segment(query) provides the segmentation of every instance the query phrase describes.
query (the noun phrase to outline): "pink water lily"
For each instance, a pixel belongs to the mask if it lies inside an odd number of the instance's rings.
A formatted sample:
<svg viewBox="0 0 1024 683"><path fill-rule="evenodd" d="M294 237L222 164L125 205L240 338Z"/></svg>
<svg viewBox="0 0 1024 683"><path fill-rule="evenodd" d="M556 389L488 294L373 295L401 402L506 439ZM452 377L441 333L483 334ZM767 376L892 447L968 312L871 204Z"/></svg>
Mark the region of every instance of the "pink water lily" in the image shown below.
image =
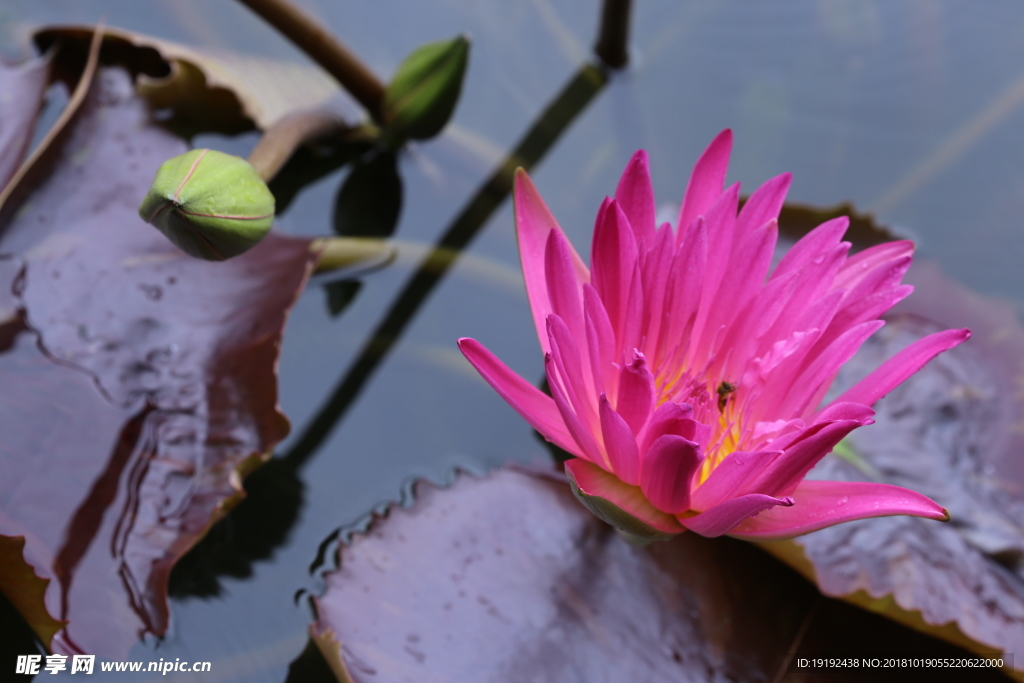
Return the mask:
<svg viewBox="0 0 1024 683"><path fill-rule="evenodd" d="M729 535L758 539L788 538L849 520L900 514L947 520L948 512L929 498L907 489L878 483L805 480L806 473L853 429L872 423L873 404L939 353L968 339L968 329L935 333L907 347L836 399L821 405L838 370L883 323L878 317L913 290L900 282L911 261L913 243L899 240L848 255L850 244L841 240L849 221L844 217L825 222L797 242L771 270L779 214L791 179L788 173L767 181L739 208L739 184L723 189L732 142L731 130L718 135L697 162L684 197L675 229L668 223L657 226L647 155L641 151L630 160L613 197L602 202L596 221L589 269L575 252L524 171L516 175L515 216L526 289L544 357L550 397L519 376L474 339L460 339L460 349L488 383L544 437L574 456L564 465L577 497L598 516L633 535L660 539L689 529L705 536Z"/></svg>

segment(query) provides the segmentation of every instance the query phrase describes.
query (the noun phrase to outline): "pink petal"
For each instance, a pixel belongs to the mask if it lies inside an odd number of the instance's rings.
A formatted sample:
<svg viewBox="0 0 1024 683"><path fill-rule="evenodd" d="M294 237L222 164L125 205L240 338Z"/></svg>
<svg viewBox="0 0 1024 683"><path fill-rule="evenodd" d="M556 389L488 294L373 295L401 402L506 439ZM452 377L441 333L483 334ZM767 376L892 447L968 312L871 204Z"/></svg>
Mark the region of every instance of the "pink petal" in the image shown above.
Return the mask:
<svg viewBox="0 0 1024 683"><path fill-rule="evenodd" d="M729 499L735 498L748 490L748 485L775 459L780 455L781 451L747 452L735 451L724 458L711 472L707 479L694 490L692 497L692 507L705 510L709 509Z"/></svg>
<svg viewBox="0 0 1024 683"><path fill-rule="evenodd" d="M573 337L581 342L585 339L582 304L582 284L573 269L572 261L574 252L564 235L559 231L550 231L545 253L545 277L547 282L550 310L564 321Z"/></svg>
<svg viewBox="0 0 1024 683"><path fill-rule="evenodd" d="M772 275L773 280L785 274L795 271L819 258L824 253L830 251L838 245L849 224L849 219L843 215L825 222L815 228L795 243L793 247L789 249L780 261Z"/></svg>
<svg viewBox="0 0 1024 683"><path fill-rule="evenodd" d="M706 213L722 192L727 171L732 144L732 131L726 128L710 144L695 164L683 200L677 225L677 240L681 241L694 219Z"/></svg>
<svg viewBox="0 0 1024 683"><path fill-rule="evenodd" d="M788 446L782 455L778 456L750 486L750 490L776 495L789 494L800 482L803 478L837 443L854 429L864 423L859 420L839 420L812 426L805 431L802 439Z"/></svg>
<svg viewBox="0 0 1024 683"><path fill-rule="evenodd" d="M630 427L634 435L639 434L650 415L654 406L654 378L647 366L644 356L637 352L634 356L632 361L622 369L619 382L619 390L616 402L616 409Z"/></svg>
<svg viewBox="0 0 1024 683"><path fill-rule="evenodd" d="M692 346L693 350L692 360L703 367L712 339L718 330L718 326L711 326L706 323L716 309L716 302L720 305L731 305L732 302L719 301L717 297L722 280L726 273L733 246L736 221L736 208L738 204L739 184L734 184L723 193L704 216L710 242L714 246L708 250L704 274L701 284L701 296L692 333L697 342Z"/></svg>
<svg viewBox="0 0 1024 683"><path fill-rule="evenodd" d="M839 371L838 370L822 382L817 391L807 396L803 409L800 413L800 417L806 422L813 424L820 421L814 419L816 411L820 408L823 401L830 390ZM870 424L874 422L873 419L864 424Z"/></svg>
<svg viewBox="0 0 1024 683"><path fill-rule="evenodd" d="M902 279L912 262L912 258L909 254L900 258L890 259L865 272L859 274L855 282L851 280L852 286L846 288L854 298L866 297L876 293L889 291L900 285ZM837 282L834 286L839 287Z"/></svg>
<svg viewBox="0 0 1024 683"><path fill-rule="evenodd" d="M802 319L805 311L828 292L836 274L844 262L850 246L848 242L840 242L824 248L790 273L797 275L795 279L776 321L773 327L766 331L762 337L766 340L783 339L801 328L797 325ZM778 267L772 276L773 280L777 277ZM789 274L785 274L780 277L784 278Z"/></svg>
<svg viewBox="0 0 1024 683"><path fill-rule="evenodd" d="M843 291L833 290L825 293L805 306L795 326L796 330L825 330L830 324L839 308L844 295Z"/></svg>
<svg viewBox="0 0 1024 683"><path fill-rule="evenodd" d="M801 483L792 495L795 502L792 507L771 509L741 523L730 532L732 536L760 540L770 540L790 538L836 524L853 520L892 515L908 515L948 522L948 512L926 496L901 487L870 482L841 482L809 480Z"/></svg>
<svg viewBox="0 0 1024 683"><path fill-rule="evenodd" d="M654 441L662 436L669 435L676 435L692 441L695 440L697 423L693 418L693 411L690 405L668 401L657 407L643 431L640 441L640 453L646 452Z"/></svg>
<svg viewBox="0 0 1024 683"><path fill-rule="evenodd" d="M818 345L823 348L829 344L844 331L862 322L877 318L913 291L913 286L899 284L910 263L910 256L905 258L883 264L862 277L852 289L847 292L829 328L823 335Z"/></svg>
<svg viewBox="0 0 1024 683"><path fill-rule="evenodd" d="M933 358L942 352L955 347L969 338L971 333L966 329L951 329L932 334L911 344L896 354L863 379L837 398L835 402L851 402L872 405L894 388L920 369Z"/></svg>
<svg viewBox="0 0 1024 683"><path fill-rule="evenodd" d="M833 287L838 291L845 291L845 296L828 330L823 335L820 346L825 346L846 329L859 323L876 318L912 292L913 288L908 285L901 285L902 278L911 262L910 255L886 261L869 270L859 274L856 281L848 280L852 285L848 290L838 285L842 273L837 274Z"/></svg>
<svg viewBox="0 0 1024 683"><path fill-rule="evenodd" d="M860 279L878 267L887 262L899 260L911 256L914 250L914 243L908 240L885 243L873 246L850 256L837 276L834 284L836 288L849 289L857 285Z"/></svg>
<svg viewBox="0 0 1024 683"><path fill-rule="evenodd" d="M771 351L759 361L759 372L767 387L759 399L760 405L754 414L757 419L770 419L776 416L801 414L787 406L800 401L807 401L826 378L831 380L831 376L821 378L813 385L804 382L800 377L801 373L808 373L807 366L823 358L827 361L837 357L836 349L813 352L820 346L818 342L822 330L827 328L839 305L844 293L839 291L833 291L824 295L804 309L796 322L789 325L793 330L787 339L775 342Z"/></svg>
<svg viewBox="0 0 1024 683"><path fill-rule="evenodd" d="M777 221L791 183L791 174L784 173L769 180L762 185L747 199L739 213L738 219L737 234L745 237L770 221Z"/></svg>
<svg viewBox="0 0 1024 683"><path fill-rule="evenodd" d="M569 433L553 399L542 392L515 373L475 339L463 338L458 341L460 350L492 388L536 430L550 442L571 453L578 454L579 448Z"/></svg>
<svg viewBox="0 0 1024 683"><path fill-rule="evenodd" d="M695 318L701 291L700 283L703 277L707 260L708 242L706 229L703 219L699 219L677 251L670 269L662 325L662 334L668 339L684 340L689 338L688 332Z"/></svg>
<svg viewBox="0 0 1024 683"><path fill-rule="evenodd" d="M811 396L818 394L823 383L830 382L840 367L852 358L863 343L876 331L884 325L884 321L876 320L859 324L841 335L800 373L792 384L789 394L781 401L780 412L784 415L799 415L803 413ZM818 406L809 406L813 410Z"/></svg>
<svg viewBox="0 0 1024 683"><path fill-rule="evenodd" d="M548 316L548 327L551 355L560 380L560 385L572 409L591 433L596 433L599 428L596 410L597 394L590 385L591 377L584 374L579 348L565 323L554 313Z"/></svg>
<svg viewBox="0 0 1024 683"><path fill-rule="evenodd" d="M777 341L762 355L751 360L740 382L741 388L758 386L757 398L746 402L750 409L749 418L757 422L772 421L785 417L793 417L781 410L783 402L790 392L794 377L793 369L803 362L807 355L807 351L814 343L818 334L817 329L792 333L791 337Z"/></svg>
<svg viewBox="0 0 1024 683"><path fill-rule="evenodd" d="M595 289L589 284L584 284L584 313L587 337L586 338L593 378L593 386L596 391L616 394L618 387L615 340L615 335L606 311Z"/></svg>
<svg viewBox="0 0 1024 683"><path fill-rule="evenodd" d="M728 533L740 523L756 514L777 506L793 506L793 498L775 498L771 496L760 494L749 494L737 498L733 498L692 517L679 520L686 528L707 537L715 537Z"/></svg>
<svg viewBox="0 0 1024 683"><path fill-rule="evenodd" d="M729 350L731 372L732 376L753 370L751 361L768 354L775 339L765 347L764 333L775 324L781 315L797 281L797 271L778 278L769 280L764 286L737 316L735 322L728 330L722 341L722 348Z"/></svg>
<svg viewBox="0 0 1024 683"><path fill-rule="evenodd" d="M593 462L609 466L605 457L599 449L593 434L576 413L565 395L552 353L547 353L545 357L545 368L547 375L549 388L554 402L570 435L577 445L575 448L566 448L567 451Z"/></svg>
<svg viewBox="0 0 1024 683"><path fill-rule="evenodd" d="M639 484L640 459L636 440L629 426L625 421L612 407L606 396L602 394L600 398L599 411L604 444L613 473L625 483L634 486Z"/></svg>
<svg viewBox="0 0 1024 683"><path fill-rule="evenodd" d="M598 214L592 246L591 261L593 267L592 282L604 305L613 328L620 331L623 327L638 253L636 241L628 219L615 200L605 200Z"/></svg>
<svg viewBox="0 0 1024 683"><path fill-rule="evenodd" d="M674 233L666 222L656 234L653 242L642 260L641 267L641 278L644 291L645 319L649 322L645 331L645 347L657 363L660 352L661 329L664 321L664 302L666 298L668 275L671 268L675 251Z"/></svg>
<svg viewBox="0 0 1024 683"><path fill-rule="evenodd" d="M668 435L658 438L644 454L640 480L640 488L645 496L657 509L674 514L685 512L690 506L690 496L693 477L703 461L698 444L679 436Z"/></svg>
<svg viewBox="0 0 1024 683"><path fill-rule="evenodd" d="M864 321L879 317L915 291L912 285L898 285L890 288L877 290L873 292L858 292L856 288L848 294L832 323L832 327L829 331L829 336L823 337L823 343L831 343L833 331L840 331Z"/></svg>
<svg viewBox="0 0 1024 683"><path fill-rule="evenodd" d="M744 317L751 321L745 330L744 337L754 337L758 339L765 337L767 331L773 327L784 313L786 306L799 282L799 271L795 271L776 277L774 273L747 310ZM772 336L769 341L775 342L779 337Z"/></svg>
<svg viewBox="0 0 1024 683"><path fill-rule="evenodd" d="M685 530L674 517L655 508L643 495L639 487L626 485L613 475L590 463L577 458L566 461L565 466L566 473L584 494L603 498L656 530L672 534L681 532Z"/></svg>
<svg viewBox="0 0 1024 683"><path fill-rule="evenodd" d="M792 445L819 431L823 422L818 422L808 425L805 420L798 418L787 420L783 419L772 423L767 423L767 431L759 436L767 436L771 437L761 443L763 447L772 451L784 451ZM869 420L861 424L871 424ZM871 411L872 416L875 411Z"/></svg>
<svg viewBox="0 0 1024 683"><path fill-rule="evenodd" d="M761 290L771 263L777 238L777 223L773 220L760 227L745 237L742 243L735 249L717 295L715 309L709 321L713 328L726 323L729 332L721 341L726 344L721 348L731 348L726 339L730 337L733 329L742 324L742 317L738 315ZM719 360L717 367L724 365L724 358Z"/></svg>
<svg viewBox="0 0 1024 683"><path fill-rule="evenodd" d="M635 153L627 165L615 192L615 198L624 211L639 243L649 245L653 243L655 228L656 204L650 174L648 157L646 151L640 150Z"/></svg>
<svg viewBox="0 0 1024 683"><path fill-rule="evenodd" d="M631 353L640 348L648 327L648 323L640 264L636 263L633 271L629 293L629 298L623 313L623 324L616 328L618 349L624 354L620 356L620 362L628 362Z"/></svg>
<svg viewBox="0 0 1024 683"><path fill-rule="evenodd" d="M875 411L871 408L862 404L849 402L842 402L834 401L817 415L814 422L819 423L831 422L841 420L855 420L862 424L868 424L875 414Z"/></svg>
<svg viewBox="0 0 1024 683"><path fill-rule="evenodd" d="M550 350L546 328L546 316L551 312L545 275L545 252L549 234L553 231L562 231L524 170L520 169L516 172L514 192L514 209L518 243L526 288L536 330L542 350L546 353ZM588 282L590 277L587 267L576 253L572 251L573 268L580 282Z"/></svg>

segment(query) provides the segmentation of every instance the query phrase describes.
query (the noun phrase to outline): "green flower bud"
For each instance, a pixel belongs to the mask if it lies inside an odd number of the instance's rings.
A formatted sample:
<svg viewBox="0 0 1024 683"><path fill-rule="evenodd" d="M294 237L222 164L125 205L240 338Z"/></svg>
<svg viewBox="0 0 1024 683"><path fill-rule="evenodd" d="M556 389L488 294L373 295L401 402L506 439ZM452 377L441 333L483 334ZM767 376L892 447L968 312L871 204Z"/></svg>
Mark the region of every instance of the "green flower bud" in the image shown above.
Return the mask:
<svg viewBox="0 0 1024 683"><path fill-rule="evenodd" d="M241 254L259 242L269 231L274 218L275 204L273 195L251 165L244 159L209 149L196 149L166 161L158 170L154 181L139 208L140 216L158 229L173 243L189 255L206 260L224 260Z"/></svg>
<svg viewBox="0 0 1024 683"><path fill-rule="evenodd" d="M390 132L400 139L423 139L435 136L444 128L451 116L459 98L468 60L469 41L461 36L452 40L432 43L422 46L409 55L399 67L385 94L383 105L383 122Z"/></svg>

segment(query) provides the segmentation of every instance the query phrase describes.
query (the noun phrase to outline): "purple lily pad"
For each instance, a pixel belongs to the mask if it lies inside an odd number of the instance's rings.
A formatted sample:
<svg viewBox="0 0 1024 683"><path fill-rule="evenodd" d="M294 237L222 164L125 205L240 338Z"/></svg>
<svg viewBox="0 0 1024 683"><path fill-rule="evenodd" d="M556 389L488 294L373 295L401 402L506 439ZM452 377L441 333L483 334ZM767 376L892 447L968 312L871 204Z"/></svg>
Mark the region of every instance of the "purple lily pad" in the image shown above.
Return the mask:
<svg viewBox="0 0 1024 683"><path fill-rule="evenodd" d="M57 652L84 652L120 659L142 635L164 633L168 626L167 580L172 565L242 496L241 477L264 460L289 427L277 406L276 363L286 313L305 284L314 260L309 241L272 235L248 253L227 263L205 263L186 257L138 217L136 209L160 162L185 151L186 144L157 125L123 69L101 68L77 111L19 182L0 211L0 285L18 317L0 328L0 410L0 539L9 544L24 539L23 560L47 585L44 599L45 615L68 624L47 644ZM53 625L12 600L45 642ZM6 595L21 594L27 586L14 581L0 587ZM7 146L2 158L19 151Z"/></svg>
<svg viewBox="0 0 1024 683"><path fill-rule="evenodd" d="M0 188L5 186L17 170L19 163L26 153L49 81L50 59L41 56L16 66L10 66L0 63L0 91L5 95L0 100L0 120L3 124L0 128Z"/></svg>
<svg viewBox="0 0 1024 683"><path fill-rule="evenodd" d="M564 479L504 469L479 480L463 476L447 491L420 483L411 509L395 508L340 552L340 568L327 576L325 594L316 602L318 617L311 633L340 680L354 683L424 681L747 681L791 681L864 681L862 671L796 669L793 654L823 653L871 656L898 650L931 656L956 656L959 650L870 614L821 597L811 584L751 545L728 538L710 539L689 533L639 549L627 543L577 503ZM974 680L999 680L1002 675L990 670Z"/></svg>
<svg viewBox="0 0 1024 683"><path fill-rule="evenodd" d="M763 545L802 570L828 595L842 598L979 653L1024 652L1024 481L1020 459L1024 405L1020 392L1024 359L1024 332L1011 305L980 297L946 278L932 265L917 265L908 278L918 289L896 308L886 327L869 340L836 380L839 391L903 347L926 334L952 326L968 326L974 333L969 343L940 356L877 404L876 424L853 433L846 441L854 456L826 458L809 476L820 479L880 481L912 488L936 500L950 511L952 522L943 525L908 517L875 518L836 526L787 542ZM1020 662L1014 662L1017 673L1024 671Z"/></svg>

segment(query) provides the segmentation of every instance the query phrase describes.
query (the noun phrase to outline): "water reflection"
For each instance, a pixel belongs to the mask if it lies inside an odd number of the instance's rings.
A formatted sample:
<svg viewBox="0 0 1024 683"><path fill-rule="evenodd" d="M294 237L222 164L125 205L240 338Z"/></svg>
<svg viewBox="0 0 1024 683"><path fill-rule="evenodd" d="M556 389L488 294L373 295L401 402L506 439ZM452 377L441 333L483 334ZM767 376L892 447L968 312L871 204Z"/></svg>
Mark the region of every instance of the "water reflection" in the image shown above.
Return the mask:
<svg viewBox="0 0 1024 683"><path fill-rule="evenodd" d="M362 351L329 398L289 450L246 478L247 498L221 522L174 568L171 584L174 596L212 596L220 593L216 577L225 575L243 579L251 575L251 562L270 557L275 547L284 541L302 506L303 485L298 475L304 463L315 454L404 331L421 306L464 249L510 193L516 168L532 168L607 82L607 75L598 67L586 63L545 110L508 157L475 194L427 256L363 346ZM393 171L393 159L385 159L387 173ZM371 169L376 176L380 170L368 165L356 168Z"/></svg>

